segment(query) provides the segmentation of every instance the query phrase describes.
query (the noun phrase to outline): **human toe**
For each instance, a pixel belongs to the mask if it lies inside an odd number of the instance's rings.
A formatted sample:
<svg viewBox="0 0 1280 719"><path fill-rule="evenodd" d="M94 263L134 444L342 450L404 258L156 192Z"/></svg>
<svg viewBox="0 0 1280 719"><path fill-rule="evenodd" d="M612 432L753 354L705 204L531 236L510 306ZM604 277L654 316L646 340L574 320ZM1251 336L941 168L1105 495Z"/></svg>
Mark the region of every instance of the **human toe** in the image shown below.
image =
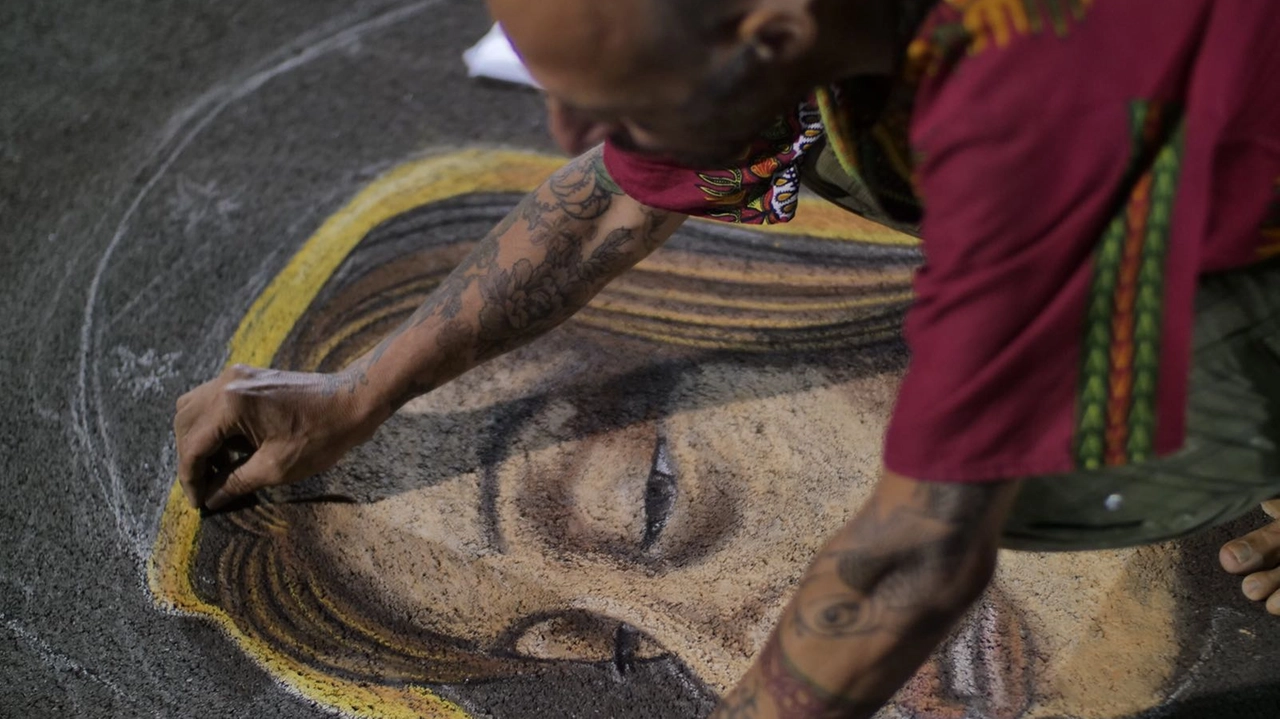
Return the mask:
<svg viewBox="0 0 1280 719"><path fill-rule="evenodd" d="M1280 521L1271 524L1225 544L1220 551L1219 559L1222 566L1228 572L1238 574L1273 568L1280 564Z"/></svg>
<svg viewBox="0 0 1280 719"><path fill-rule="evenodd" d="M1242 591L1247 598L1254 601L1263 601L1280 592L1280 568L1254 573L1245 578L1242 583Z"/></svg>

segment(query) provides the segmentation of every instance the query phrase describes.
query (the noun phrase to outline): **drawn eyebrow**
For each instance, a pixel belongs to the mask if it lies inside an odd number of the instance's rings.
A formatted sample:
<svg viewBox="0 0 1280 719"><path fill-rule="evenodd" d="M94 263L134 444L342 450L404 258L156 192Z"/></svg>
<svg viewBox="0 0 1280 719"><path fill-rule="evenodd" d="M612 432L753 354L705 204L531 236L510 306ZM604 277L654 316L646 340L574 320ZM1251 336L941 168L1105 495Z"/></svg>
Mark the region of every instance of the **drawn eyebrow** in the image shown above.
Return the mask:
<svg viewBox="0 0 1280 719"><path fill-rule="evenodd" d="M499 484L497 473L497 463L485 463L482 468L480 480L479 495L479 510L482 533L485 540L485 549L502 553L506 552L507 546L503 535L497 507Z"/></svg>
<svg viewBox="0 0 1280 719"><path fill-rule="evenodd" d="M504 553L508 550L498 509L500 489L498 470L510 457L522 429L536 417L550 399L545 393L503 404L494 421L486 423L486 427L473 438L477 444L479 483L479 507L480 525L486 550ZM527 462L528 450L522 447L521 450Z"/></svg>

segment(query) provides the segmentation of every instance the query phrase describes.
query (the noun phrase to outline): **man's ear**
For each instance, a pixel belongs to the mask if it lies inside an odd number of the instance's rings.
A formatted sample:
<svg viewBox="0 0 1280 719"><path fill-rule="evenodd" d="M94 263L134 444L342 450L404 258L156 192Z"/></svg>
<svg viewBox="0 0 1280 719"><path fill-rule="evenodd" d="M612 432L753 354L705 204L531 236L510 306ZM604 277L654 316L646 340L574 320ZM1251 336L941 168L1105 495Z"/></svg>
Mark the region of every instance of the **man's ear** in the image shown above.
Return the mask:
<svg viewBox="0 0 1280 719"><path fill-rule="evenodd" d="M760 61L767 63L789 63L808 53L816 41L817 27L808 2L797 2L793 0L759 0L750 9L746 10L738 24L737 40L752 47Z"/></svg>

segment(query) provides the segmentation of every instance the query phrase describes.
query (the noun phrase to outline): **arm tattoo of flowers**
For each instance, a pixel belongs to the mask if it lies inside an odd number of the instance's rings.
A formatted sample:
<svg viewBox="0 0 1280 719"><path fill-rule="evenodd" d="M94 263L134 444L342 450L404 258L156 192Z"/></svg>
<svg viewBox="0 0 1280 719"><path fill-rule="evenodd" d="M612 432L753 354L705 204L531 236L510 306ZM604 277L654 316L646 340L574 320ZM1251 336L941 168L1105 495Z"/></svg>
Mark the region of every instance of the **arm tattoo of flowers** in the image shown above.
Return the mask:
<svg viewBox="0 0 1280 719"><path fill-rule="evenodd" d="M597 148L565 166L515 208L438 287L408 320L342 376L353 393L359 385L368 383L367 373L399 337L435 317L440 324L435 341L442 363L429 374L447 379L474 364L517 347L565 320L589 300L604 283L655 249L662 239L669 213L643 208L640 222L621 226L602 219L622 192L604 168L602 148ZM545 250L541 259L522 258L505 267L499 258L504 236L522 221L528 237L520 239ZM435 380L419 378L394 403L396 407L438 385ZM464 313L465 296L475 287L481 299L477 314Z"/></svg>

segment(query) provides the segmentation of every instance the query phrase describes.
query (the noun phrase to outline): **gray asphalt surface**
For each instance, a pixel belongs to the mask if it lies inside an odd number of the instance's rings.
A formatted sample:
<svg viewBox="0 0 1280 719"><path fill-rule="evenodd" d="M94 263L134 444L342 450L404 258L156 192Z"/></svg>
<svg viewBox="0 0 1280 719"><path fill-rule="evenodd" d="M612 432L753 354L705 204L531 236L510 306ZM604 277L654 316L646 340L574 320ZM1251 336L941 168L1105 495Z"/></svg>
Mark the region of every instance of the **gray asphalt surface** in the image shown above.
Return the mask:
<svg viewBox="0 0 1280 719"><path fill-rule="evenodd" d="M489 24L479 0L248 0L232 3L124 0L97 2L6 0L0 12L0 460L0 716L312 717L330 713L286 693L207 622L157 612L146 588L145 563L174 470L169 411L177 395L221 368L230 336L254 297L323 220L378 173L421 153L473 144L551 150L535 93L466 80L459 55ZM1197 599L1181 620L1209 638L1182 658L1190 676L1175 702L1150 717L1274 717L1280 714L1280 621L1265 623L1213 566L1214 548L1232 529L1188 542L1183 590ZM479 688L468 701L492 716L613 716L613 706L644 704L646 685L622 687L600 675L570 673ZM692 716L707 708L705 695L681 685L677 669L657 667L646 681L686 696L680 709L641 706L641 716Z"/></svg>

